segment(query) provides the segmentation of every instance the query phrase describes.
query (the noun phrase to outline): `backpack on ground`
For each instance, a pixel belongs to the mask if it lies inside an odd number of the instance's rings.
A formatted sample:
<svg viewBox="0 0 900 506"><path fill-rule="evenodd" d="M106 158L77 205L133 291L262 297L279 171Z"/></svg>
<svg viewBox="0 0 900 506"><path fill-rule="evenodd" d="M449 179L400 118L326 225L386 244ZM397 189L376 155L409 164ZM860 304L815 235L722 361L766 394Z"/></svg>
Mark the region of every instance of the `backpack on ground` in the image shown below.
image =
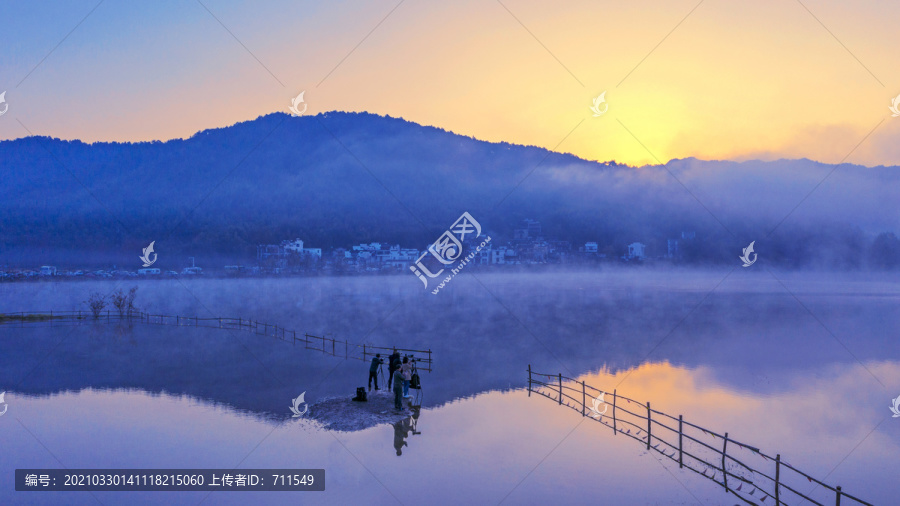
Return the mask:
<svg viewBox="0 0 900 506"><path fill-rule="evenodd" d="M367 402L367 393L365 387L358 387L356 393L356 397L352 398L353 401L362 402Z"/></svg>
<svg viewBox="0 0 900 506"><path fill-rule="evenodd" d="M421 389L420 378L418 373L413 373L411 377L410 382L409 388L412 389Z"/></svg>

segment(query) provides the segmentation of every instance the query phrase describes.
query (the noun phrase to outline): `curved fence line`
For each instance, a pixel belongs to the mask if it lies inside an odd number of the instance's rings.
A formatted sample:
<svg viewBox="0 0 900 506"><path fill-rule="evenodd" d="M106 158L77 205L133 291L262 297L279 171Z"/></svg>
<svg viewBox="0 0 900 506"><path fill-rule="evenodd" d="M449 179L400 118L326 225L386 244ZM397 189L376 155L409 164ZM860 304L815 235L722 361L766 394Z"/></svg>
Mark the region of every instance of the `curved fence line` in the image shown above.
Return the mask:
<svg viewBox="0 0 900 506"><path fill-rule="evenodd" d="M840 486L833 487L786 463L779 454L773 457L762 452L757 448L728 437L728 433L720 434L685 421L681 415L677 417L652 409L649 402L643 403L618 394L616 390L608 392L560 374L551 375L535 372L528 365L528 391L530 396L532 392L563 404L612 429L615 435L624 435L645 444L648 451L653 450L678 463L680 468L686 468L718 484L749 505L789 505L807 502L816 505L844 504L872 505L843 491ZM756 467L751 461L760 458L774 468L772 477ZM809 496L820 486L830 497L817 500ZM663 420L677 421L677 428L664 424ZM805 493L798 490L811 484L813 488Z"/></svg>
<svg viewBox="0 0 900 506"><path fill-rule="evenodd" d="M165 315L157 315L136 311L122 313L107 310L95 314L90 311L57 311L0 313L0 325L43 326L49 327L75 325L97 322L102 323L124 322L158 325L184 326L227 329L247 331L276 338L294 344L302 343L306 349L348 359L368 361L377 354L387 355L394 351L415 356L418 369L432 372L432 350L423 350L356 344L326 336L318 336L306 333L299 334L295 331L274 325L249 319L218 317L207 318Z"/></svg>

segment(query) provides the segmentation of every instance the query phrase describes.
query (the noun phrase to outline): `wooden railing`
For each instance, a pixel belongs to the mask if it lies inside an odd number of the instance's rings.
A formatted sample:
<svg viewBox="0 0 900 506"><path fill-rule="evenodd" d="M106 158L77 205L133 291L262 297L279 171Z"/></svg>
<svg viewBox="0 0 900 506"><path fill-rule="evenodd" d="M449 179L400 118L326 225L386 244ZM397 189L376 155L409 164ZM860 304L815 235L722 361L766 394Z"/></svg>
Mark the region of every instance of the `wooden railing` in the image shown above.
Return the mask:
<svg viewBox="0 0 900 506"><path fill-rule="evenodd" d="M90 311L59 311L0 313L0 325L57 326L76 325L94 322L104 323L123 322L159 325L185 326L239 330L272 337L295 344L302 343L306 349L348 359L367 361L379 353L386 356L396 350L402 354L411 355L416 358L418 369L432 372L432 350L421 350L393 347L374 346L369 344L354 344L331 337L314 335L306 333L299 334L294 330L250 319L221 317L201 318L196 316L158 315L137 311L122 312L106 310L95 314Z"/></svg>
<svg viewBox="0 0 900 506"><path fill-rule="evenodd" d="M626 436L641 442L648 451L654 451L679 464L680 468L688 469L718 484L747 504L756 505L793 505L807 502L818 506L849 504L872 505L843 491L840 486L833 487L788 464L778 454L774 457L763 453L757 448L729 438L728 433L720 434L685 421L682 415L675 417L652 409L649 402L642 403L618 394L616 388L611 392L601 390L561 374L550 375L534 372L528 365L528 391L551 399L611 428L614 434ZM750 460L759 458L765 461L770 471L761 470ZM819 501L810 496L817 487L824 489L821 495L831 497L824 498L817 494ZM814 488L805 493L799 491L805 486Z"/></svg>

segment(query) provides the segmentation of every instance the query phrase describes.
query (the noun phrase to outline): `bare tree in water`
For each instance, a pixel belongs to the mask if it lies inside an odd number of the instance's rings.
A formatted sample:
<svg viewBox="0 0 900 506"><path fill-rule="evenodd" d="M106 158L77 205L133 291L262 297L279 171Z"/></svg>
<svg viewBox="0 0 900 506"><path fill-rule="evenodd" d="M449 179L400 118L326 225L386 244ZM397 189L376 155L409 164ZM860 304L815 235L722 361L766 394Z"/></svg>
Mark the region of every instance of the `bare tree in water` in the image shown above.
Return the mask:
<svg viewBox="0 0 900 506"><path fill-rule="evenodd" d="M135 286L130 289L128 293L123 292L121 289L117 290L111 297L112 303L118 312L120 317L130 316L138 310L134 305L134 300L136 296L137 287Z"/></svg>
<svg viewBox="0 0 900 506"><path fill-rule="evenodd" d="M85 302L89 307L95 319L99 318L99 317L103 310L107 305L107 298L96 291L90 294L89 299Z"/></svg>

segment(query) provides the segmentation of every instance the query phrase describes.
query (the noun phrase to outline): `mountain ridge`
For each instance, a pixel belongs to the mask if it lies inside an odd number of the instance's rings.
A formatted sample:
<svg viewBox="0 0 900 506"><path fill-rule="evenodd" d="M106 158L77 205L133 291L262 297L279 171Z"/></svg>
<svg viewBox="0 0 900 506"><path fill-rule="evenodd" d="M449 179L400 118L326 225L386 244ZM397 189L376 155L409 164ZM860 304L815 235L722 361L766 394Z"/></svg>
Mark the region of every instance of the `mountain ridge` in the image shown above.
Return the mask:
<svg viewBox="0 0 900 506"><path fill-rule="evenodd" d="M824 256L815 249L833 253L836 241L871 242L878 233L897 230L897 218L882 216L900 182L889 168L823 164L808 159L771 161L705 161L694 158L674 159L663 165L636 166L588 160L534 146L485 141L402 119L368 113L331 112L298 117L275 112L229 126L200 131L188 138L132 143L71 141L35 136L0 142L0 173L4 177L0 245L0 263L15 263L16 251L64 251L72 254L135 250L154 240L166 242L179 254L213 250L223 256L252 257L256 245L299 236L315 247L331 247L378 241L424 248L465 210L477 218L493 236L507 239L526 217L543 222L545 235L577 244L594 240L617 251L631 242L645 242L654 256L665 253L666 239L679 237L682 231L696 232L705 242L704 260L729 259L734 249L773 233L784 260L797 251L791 240L814 241L800 250L810 259ZM842 264L855 253L839 250Z"/></svg>

